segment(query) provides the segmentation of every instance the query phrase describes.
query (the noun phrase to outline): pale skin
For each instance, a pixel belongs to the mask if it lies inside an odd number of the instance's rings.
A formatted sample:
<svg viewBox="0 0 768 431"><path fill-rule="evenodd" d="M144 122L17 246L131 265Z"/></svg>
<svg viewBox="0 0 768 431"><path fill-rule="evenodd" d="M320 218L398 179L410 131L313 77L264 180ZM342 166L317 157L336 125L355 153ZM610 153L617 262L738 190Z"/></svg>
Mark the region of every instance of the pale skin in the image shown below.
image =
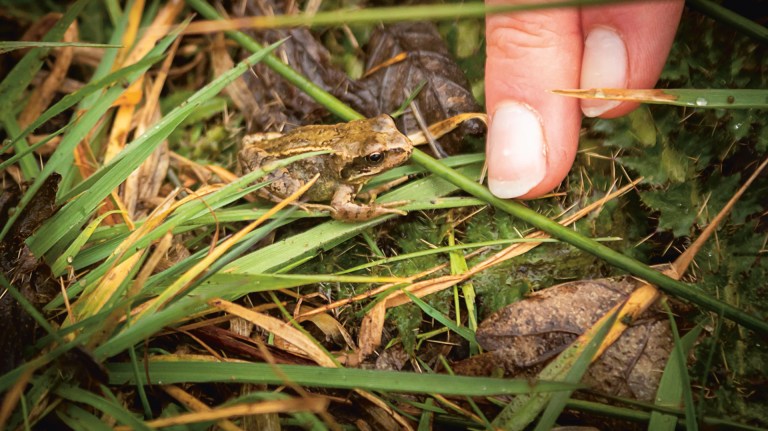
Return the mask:
<svg viewBox="0 0 768 431"><path fill-rule="evenodd" d="M579 129L583 115L612 118L624 115L637 108L636 104L605 101L581 101L548 93L552 89L602 88L653 88L661 72L672 44L683 7L683 0L645 1L584 8L554 9L486 17L487 54L485 90L487 111L491 119L487 142L488 184L494 194L503 198L534 198L550 192L565 178L573 163L577 149ZM515 4L515 0L486 0L487 4Z"/></svg>

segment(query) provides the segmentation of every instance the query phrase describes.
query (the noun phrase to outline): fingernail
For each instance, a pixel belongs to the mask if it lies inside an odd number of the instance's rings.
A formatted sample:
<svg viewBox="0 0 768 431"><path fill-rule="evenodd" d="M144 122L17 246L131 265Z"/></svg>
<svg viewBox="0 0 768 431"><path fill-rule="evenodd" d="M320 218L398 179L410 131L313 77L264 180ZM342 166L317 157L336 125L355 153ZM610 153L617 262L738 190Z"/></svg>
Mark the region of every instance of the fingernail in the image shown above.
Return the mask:
<svg viewBox="0 0 768 431"><path fill-rule="evenodd" d="M546 155L547 149L541 120L537 112L527 105L514 102L507 102L500 105L493 115L488 136L488 149L487 153L488 173L488 186L492 193L501 198L512 198L524 195L536 186L543 180L546 173Z"/></svg>
<svg viewBox="0 0 768 431"><path fill-rule="evenodd" d="M623 40L617 32L605 27L596 27L587 36L584 49L580 84L582 89L603 88L626 88L628 61L627 50ZM619 105L621 101L603 100L581 100L582 113L589 117L596 117Z"/></svg>

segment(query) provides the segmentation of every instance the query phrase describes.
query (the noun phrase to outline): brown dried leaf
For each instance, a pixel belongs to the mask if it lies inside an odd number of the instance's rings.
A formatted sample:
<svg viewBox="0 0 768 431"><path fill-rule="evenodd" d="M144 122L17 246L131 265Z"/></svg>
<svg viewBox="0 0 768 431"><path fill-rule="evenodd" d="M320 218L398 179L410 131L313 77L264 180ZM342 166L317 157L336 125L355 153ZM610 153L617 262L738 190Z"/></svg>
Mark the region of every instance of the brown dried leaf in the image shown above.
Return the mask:
<svg viewBox="0 0 768 431"><path fill-rule="evenodd" d="M328 313L319 313L311 316L306 319L302 319L301 322L308 321L312 322L322 333L325 337L327 343L329 341L342 345L346 345L348 348L355 349L355 341L341 323ZM312 307L302 306L301 309L301 313L305 313L312 310Z"/></svg>
<svg viewBox="0 0 768 431"><path fill-rule="evenodd" d="M359 362L362 362L364 358L374 353L376 348L381 345L381 341L384 325L386 309L386 304L382 301L372 307L365 315L361 324L358 340L359 352Z"/></svg>
<svg viewBox="0 0 768 431"><path fill-rule="evenodd" d="M374 71L361 80L374 95L377 104L375 113L386 112L394 112L422 82L427 83L414 101L427 124L432 124L464 112L476 112L480 109L471 92L466 77L451 56L442 38L433 24L426 22L411 22L394 24L380 28L371 37L368 47L368 55L366 70L372 70L403 53L408 53L405 59ZM464 123L459 132L455 132L440 141L445 145L458 142L464 134L478 134L483 130L482 123L475 121ZM407 134L418 132L420 128L413 114L408 112L399 119L398 126Z"/></svg>
<svg viewBox="0 0 768 431"><path fill-rule="evenodd" d="M332 65L328 50L318 42L306 28L264 30L252 32L253 37L265 46L286 39L274 54L308 79L355 109L366 114L375 115L375 102L369 92L360 84L353 81L343 72ZM327 115L327 111L307 95L263 64L258 64L252 69L254 73L243 76L249 83L252 95L260 109L245 113L250 116L249 131L288 130L296 125L317 123L323 117ZM260 16L286 13L282 6L270 1L248 3L244 14Z"/></svg>
<svg viewBox="0 0 768 431"><path fill-rule="evenodd" d="M246 113L259 112L259 107L255 100L250 94L247 83L243 76L240 76L225 88L224 92L241 112ZM219 76L234 67L235 63L230 56L226 48L225 38L223 33L219 33L214 36L212 44L211 54L211 63L215 76Z"/></svg>
<svg viewBox="0 0 768 431"><path fill-rule="evenodd" d="M551 359L562 351L616 305L625 301L642 282L628 276L623 277L571 282L544 289L500 310L481 323L477 331L478 344L490 352L456 364L455 370L463 374L482 375L502 369L506 375L533 376ZM663 315L649 311L631 325L617 341L609 347L601 357L592 364L583 381L602 393L649 401L653 399L665 363L673 347L672 337L669 325Z"/></svg>

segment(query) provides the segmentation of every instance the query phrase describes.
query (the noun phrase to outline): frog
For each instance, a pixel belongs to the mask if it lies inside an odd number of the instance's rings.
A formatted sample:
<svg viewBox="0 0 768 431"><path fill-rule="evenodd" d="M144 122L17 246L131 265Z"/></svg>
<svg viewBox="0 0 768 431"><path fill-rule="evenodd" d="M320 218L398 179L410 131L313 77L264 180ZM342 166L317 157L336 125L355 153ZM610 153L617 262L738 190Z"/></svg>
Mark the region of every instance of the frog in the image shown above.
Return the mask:
<svg viewBox="0 0 768 431"><path fill-rule="evenodd" d="M391 116L383 114L372 118L331 125L310 125L299 127L278 137L266 138L262 135L248 135L242 139L242 147L238 154L239 169L242 174L266 167L272 162L291 156L312 152L325 151L329 153L311 156L270 172L265 178L269 183L257 191L257 195L275 202L281 201L318 176L317 182L302 196L302 202L330 202L319 207L328 209L333 219L350 222L367 220L386 214L406 214L400 210L392 207L402 203L379 204L361 203L355 200L361 189L372 177L405 163L413 153L413 145L410 139L398 130Z"/></svg>

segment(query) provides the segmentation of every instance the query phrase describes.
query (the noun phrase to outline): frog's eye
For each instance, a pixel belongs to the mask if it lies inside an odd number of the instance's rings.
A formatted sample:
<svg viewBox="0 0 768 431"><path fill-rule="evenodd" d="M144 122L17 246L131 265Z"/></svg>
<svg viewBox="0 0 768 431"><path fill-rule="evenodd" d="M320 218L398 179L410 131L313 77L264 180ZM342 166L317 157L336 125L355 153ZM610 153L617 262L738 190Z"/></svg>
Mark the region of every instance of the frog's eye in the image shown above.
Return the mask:
<svg viewBox="0 0 768 431"><path fill-rule="evenodd" d="M381 152L375 152L366 156L366 158L367 162L371 165L377 165L383 161L384 159L384 154Z"/></svg>

